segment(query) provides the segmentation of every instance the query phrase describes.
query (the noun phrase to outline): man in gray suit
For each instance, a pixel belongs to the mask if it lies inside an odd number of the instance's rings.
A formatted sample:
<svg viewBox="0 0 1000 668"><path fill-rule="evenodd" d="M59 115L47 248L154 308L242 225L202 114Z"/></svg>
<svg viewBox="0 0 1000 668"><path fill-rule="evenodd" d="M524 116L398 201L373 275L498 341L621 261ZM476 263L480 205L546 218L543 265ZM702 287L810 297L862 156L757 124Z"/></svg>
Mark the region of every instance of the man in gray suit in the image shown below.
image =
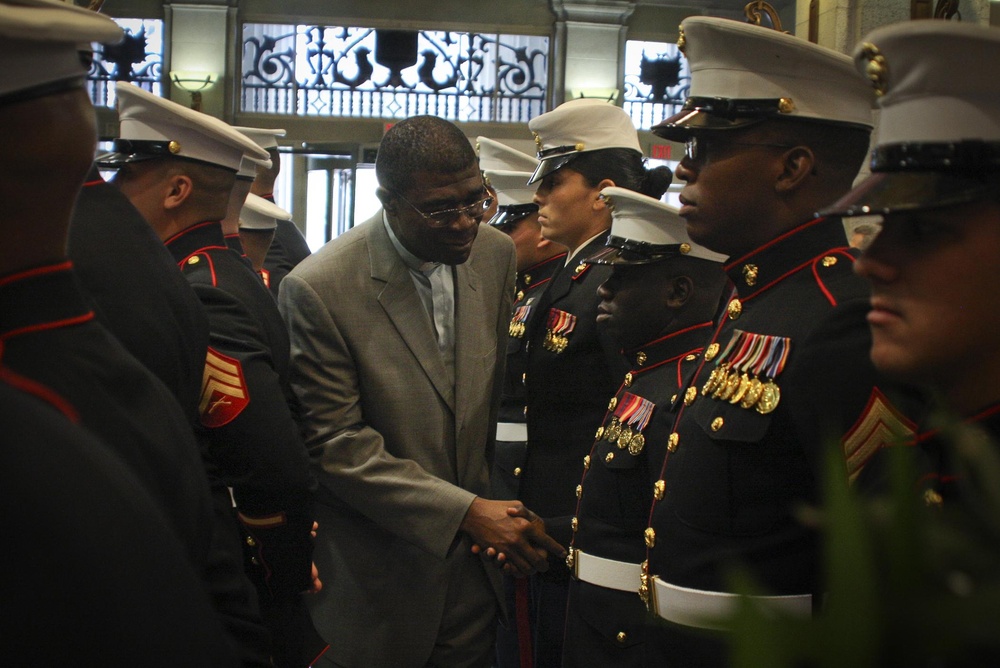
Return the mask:
<svg viewBox="0 0 1000 668"><path fill-rule="evenodd" d="M293 360L292 383L303 404L305 437L320 478L316 562L324 576L324 589L313 601L312 612L317 628L332 645L324 660L340 666L490 666L501 591L496 566L471 553L472 548L504 554L510 567L525 573L545 567L545 554L564 550L544 533L543 523L516 501L487 501L495 424L511 308L515 264L514 247L505 235L479 223L491 203L471 144L455 125L434 116L416 116L394 125L382 139L375 168L383 210L304 260L282 283L278 302L290 329Z"/></svg>

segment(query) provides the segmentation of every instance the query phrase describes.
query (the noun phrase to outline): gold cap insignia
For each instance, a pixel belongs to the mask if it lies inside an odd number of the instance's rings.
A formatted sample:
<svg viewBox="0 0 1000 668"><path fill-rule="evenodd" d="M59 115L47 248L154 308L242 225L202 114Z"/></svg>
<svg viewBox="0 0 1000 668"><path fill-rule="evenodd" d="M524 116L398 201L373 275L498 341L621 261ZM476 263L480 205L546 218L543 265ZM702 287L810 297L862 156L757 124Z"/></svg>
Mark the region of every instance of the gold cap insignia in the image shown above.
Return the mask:
<svg viewBox="0 0 1000 668"><path fill-rule="evenodd" d="M676 45L679 51L683 54L685 53L686 43L686 37L684 32L683 27L679 27L679 32L678 37Z"/></svg>
<svg viewBox="0 0 1000 668"><path fill-rule="evenodd" d="M780 98L778 105L779 113L786 114L790 114L796 110L796 106L794 102L791 98Z"/></svg>
<svg viewBox="0 0 1000 668"><path fill-rule="evenodd" d="M688 254L691 252L691 248L690 244L685 243L681 243L679 249L680 253L684 255Z"/></svg>
<svg viewBox="0 0 1000 668"><path fill-rule="evenodd" d="M181 151L181 147L179 143L175 141L170 141L168 144L168 151L172 154L177 154Z"/></svg>
<svg viewBox="0 0 1000 668"><path fill-rule="evenodd" d="M872 85L877 96L881 96L887 91L888 85L889 68L885 58L874 44L866 42L861 45L862 57L869 61L865 68L865 73Z"/></svg>

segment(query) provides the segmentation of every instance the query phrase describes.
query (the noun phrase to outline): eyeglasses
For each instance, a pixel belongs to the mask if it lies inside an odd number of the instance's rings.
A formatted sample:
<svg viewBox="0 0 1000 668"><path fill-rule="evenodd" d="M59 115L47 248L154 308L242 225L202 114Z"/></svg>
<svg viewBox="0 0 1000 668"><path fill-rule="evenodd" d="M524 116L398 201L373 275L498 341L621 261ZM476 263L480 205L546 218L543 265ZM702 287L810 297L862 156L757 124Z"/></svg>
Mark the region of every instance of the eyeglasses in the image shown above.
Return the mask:
<svg viewBox="0 0 1000 668"><path fill-rule="evenodd" d="M473 203L462 207L440 210L428 213L420 210L399 193L392 193L408 205L426 221L429 226L438 228L450 225L463 215L480 223L485 213L493 203L493 197L488 195L484 198Z"/></svg>
<svg viewBox="0 0 1000 668"><path fill-rule="evenodd" d="M691 135L685 142L685 155L689 160L694 161L704 157L710 144L722 145L755 146L770 147L787 149L795 147L791 145L759 142L749 142L729 141L722 138L714 138L710 140L705 137L699 137L695 135Z"/></svg>

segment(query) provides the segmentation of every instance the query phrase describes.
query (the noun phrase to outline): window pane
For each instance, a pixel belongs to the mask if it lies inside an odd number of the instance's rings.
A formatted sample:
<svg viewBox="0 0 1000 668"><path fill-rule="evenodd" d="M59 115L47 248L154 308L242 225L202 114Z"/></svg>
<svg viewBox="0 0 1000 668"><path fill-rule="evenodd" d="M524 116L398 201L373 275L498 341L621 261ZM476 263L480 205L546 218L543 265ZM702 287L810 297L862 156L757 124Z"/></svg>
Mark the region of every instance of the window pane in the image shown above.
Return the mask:
<svg viewBox="0 0 1000 668"><path fill-rule="evenodd" d="M115 103L114 86L115 81L130 82L158 96L162 94L162 62L163 58L162 21L153 19L113 19L125 32L125 38L121 43L114 45L93 44L94 59L87 77L87 88L94 106L113 107Z"/></svg>
<svg viewBox="0 0 1000 668"><path fill-rule="evenodd" d="M678 112L688 93L690 78L687 61L682 55L675 44L629 40L626 45L623 108L629 113L638 129L646 130L665 118Z"/></svg>

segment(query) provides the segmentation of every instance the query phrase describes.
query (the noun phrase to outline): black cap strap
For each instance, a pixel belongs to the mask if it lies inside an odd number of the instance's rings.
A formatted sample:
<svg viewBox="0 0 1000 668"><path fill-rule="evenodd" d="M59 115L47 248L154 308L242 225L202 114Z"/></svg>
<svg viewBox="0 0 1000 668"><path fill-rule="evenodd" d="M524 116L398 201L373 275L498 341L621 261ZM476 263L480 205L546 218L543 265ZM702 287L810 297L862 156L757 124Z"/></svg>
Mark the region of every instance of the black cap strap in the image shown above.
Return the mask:
<svg viewBox="0 0 1000 668"><path fill-rule="evenodd" d="M655 257L667 255L681 255L681 244L653 244L646 242L636 241L612 235L609 236L606 242L606 246L618 248L625 252L636 254L646 257Z"/></svg>
<svg viewBox="0 0 1000 668"><path fill-rule="evenodd" d="M900 143L876 147L872 153L871 170L879 172L914 171L945 171L960 172L995 171L1000 168L1000 142L987 142L980 140L963 140L954 142Z"/></svg>
<svg viewBox="0 0 1000 668"><path fill-rule="evenodd" d="M788 112L788 106L791 102L786 98L760 99L744 99L697 97L688 97L683 106L684 111L696 111L727 117L768 117Z"/></svg>
<svg viewBox="0 0 1000 668"><path fill-rule="evenodd" d="M114 151L121 154L141 156L148 156L149 158L162 157L173 157L180 151L180 147L177 142L165 140L136 140L119 138L114 141Z"/></svg>

